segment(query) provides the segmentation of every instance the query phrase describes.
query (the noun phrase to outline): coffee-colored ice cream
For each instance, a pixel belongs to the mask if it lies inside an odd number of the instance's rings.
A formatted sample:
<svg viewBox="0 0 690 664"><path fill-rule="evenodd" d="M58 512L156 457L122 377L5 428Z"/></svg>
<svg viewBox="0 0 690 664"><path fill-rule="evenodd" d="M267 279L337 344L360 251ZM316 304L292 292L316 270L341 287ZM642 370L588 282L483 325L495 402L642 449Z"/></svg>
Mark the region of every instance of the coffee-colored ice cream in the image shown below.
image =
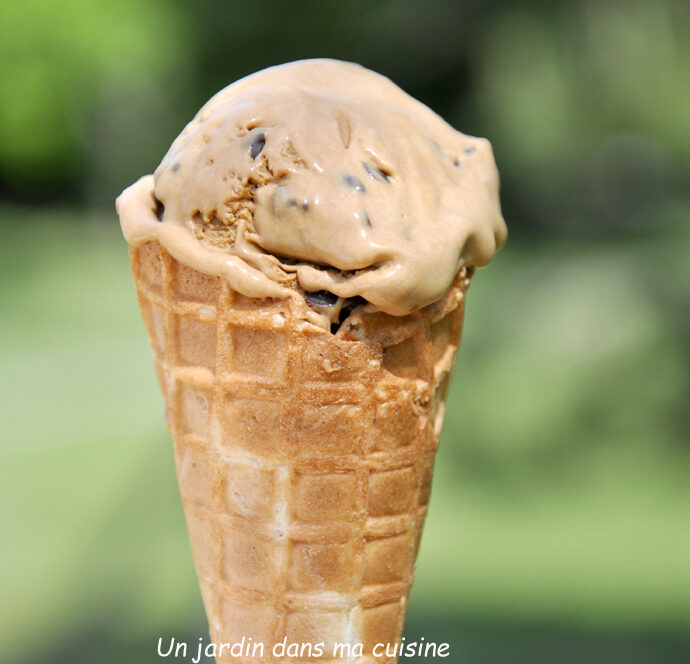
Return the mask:
<svg viewBox="0 0 690 664"><path fill-rule="evenodd" d="M429 109L382 76L352 63L320 59L300 61L263 70L229 86L210 99L175 141L153 176L146 176L124 192L117 202L125 237L132 244L157 239L175 258L200 271L225 277L233 289L252 297L297 297L305 299L305 318L326 327L349 298L360 297L383 312L401 316L441 299L461 268L487 265L507 236L498 198L498 177L489 141L460 134Z"/></svg>
<svg viewBox="0 0 690 664"><path fill-rule="evenodd" d="M445 401L463 324L465 296L474 267L487 264L507 236L498 201L498 177L488 141L462 135L387 79L356 65L328 60L310 60L268 69L233 84L211 99L175 141L155 173L139 180L118 198L118 209L130 252L132 271L173 438L180 491L212 641L226 645L248 639L266 649L241 659L251 663L315 661L317 654L301 647L315 645L329 661L393 664L397 657L389 651L400 643L445 412ZM275 653L280 643L300 644L300 653ZM217 664L230 664L234 657L220 648ZM339 655L338 643L355 649Z"/></svg>

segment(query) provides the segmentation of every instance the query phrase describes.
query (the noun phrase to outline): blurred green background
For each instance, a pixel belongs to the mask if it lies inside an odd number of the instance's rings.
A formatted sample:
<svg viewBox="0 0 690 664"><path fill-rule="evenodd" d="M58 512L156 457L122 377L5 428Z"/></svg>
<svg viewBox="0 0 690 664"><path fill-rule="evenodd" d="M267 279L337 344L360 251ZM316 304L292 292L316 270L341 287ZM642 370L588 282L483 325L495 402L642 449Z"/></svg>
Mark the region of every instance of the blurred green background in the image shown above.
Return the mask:
<svg viewBox="0 0 690 664"><path fill-rule="evenodd" d="M178 497L169 435L112 202L121 189L155 167L180 129L210 95L236 78L266 66L303 57L327 56L353 60L386 74L464 132L491 138L502 176L502 201L512 237L489 270L478 272L469 294L467 319L409 615L407 637L451 642L451 660L462 664L690 662L690 424L689 419L690 237L690 9L682 0L583 1L489 0L239 2L134 0L100 3L75 0L12 0L0 9L0 384L0 519L0 661L26 664L155 662L158 635L196 641L206 628Z"/></svg>

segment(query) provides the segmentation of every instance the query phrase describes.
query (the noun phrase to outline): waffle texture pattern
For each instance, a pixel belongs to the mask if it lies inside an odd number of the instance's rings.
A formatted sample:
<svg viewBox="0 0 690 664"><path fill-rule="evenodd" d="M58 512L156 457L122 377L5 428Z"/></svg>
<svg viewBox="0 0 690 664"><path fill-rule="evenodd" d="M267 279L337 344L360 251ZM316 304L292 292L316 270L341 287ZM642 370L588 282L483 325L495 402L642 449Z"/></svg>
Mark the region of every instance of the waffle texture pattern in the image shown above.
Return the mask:
<svg viewBox="0 0 690 664"><path fill-rule="evenodd" d="M155 241L129 248L142 315L153 347L157 377L167 405L167 421L174 439L177 473L190 539L213 642L234 643L245 637L265 645L264 657L235 658L224 654L217 662L305 662L307 657L272 658L271 647L287 638L287 643L325 643L322 661L330 660L334 643L364 643L364 656L343 661L366 663L396 661L370 654L375 643L395 643L401 636L417 551L429 499L434 457L443 420L445 396L460 336L468 274L462 270L445 299L407 317L367 314L343 325L336 336L299 319L290 300L248 298L231 290L221 278L202 274L179 263Z"/></svg>

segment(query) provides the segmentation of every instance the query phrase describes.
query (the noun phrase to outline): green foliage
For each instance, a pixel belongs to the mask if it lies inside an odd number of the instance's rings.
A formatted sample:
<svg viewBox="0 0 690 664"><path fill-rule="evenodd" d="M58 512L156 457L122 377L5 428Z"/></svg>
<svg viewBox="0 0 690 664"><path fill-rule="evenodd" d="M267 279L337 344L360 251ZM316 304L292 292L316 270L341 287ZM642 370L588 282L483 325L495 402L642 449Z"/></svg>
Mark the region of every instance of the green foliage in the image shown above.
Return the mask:
<svg viewBox="0 0 690 664"><path fill-rule="evenodd" d="M81 175L79 168L88 153L88 125L104 99L113 90L124 91L158 84L173 62L177 51L174 37L179 32L179 22L170 5L163 0L96 2L85 0L27 0L3 3L0 25L0 58L4 72L0 79L0 174L13 182L66 182Z"/></svg>
<svg viewBox="0 0 690 664"><path fill-rule="evenodd" d="M688 26L688 12L685 3L637 1L623 3L607 0L603 2L553 3L549 11L536 12L526 3L518 3L488 16L481 42L482 75L478 82L476 105L495 148L514 209L526 226L573 233L645 232L656 226L657 209L685 192L690 164L690 125L686 120L690 102Z"/></svg>

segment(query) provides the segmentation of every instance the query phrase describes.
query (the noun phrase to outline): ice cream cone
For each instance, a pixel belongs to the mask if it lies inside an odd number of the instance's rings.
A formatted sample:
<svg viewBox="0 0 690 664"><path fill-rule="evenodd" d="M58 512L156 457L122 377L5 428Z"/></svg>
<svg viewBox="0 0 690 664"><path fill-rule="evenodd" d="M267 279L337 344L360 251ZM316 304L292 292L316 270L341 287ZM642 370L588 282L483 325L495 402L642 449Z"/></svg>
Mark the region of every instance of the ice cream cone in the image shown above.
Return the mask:
<svg viewBox="0 0 690 664"><path fill-rule="evenodd" d="M275 643L323 643L323 659L333 659L333 645L363 643L363 655L347 658L343 648L341 661L392 662L396 659L371 655L376 643L395 643L401 637L415 560L428 503L434 459L444 415L444 399L460 335L469 273L463 268L443 300L405 317L376 313L350 317L335 335L301 319L292 299L252 299L234 292L222 278L202 274L177 261L155 241L129 247L134 277L175 444L177 472L194 557L213 643L263 643L264 656L232 657L226 649L217 662L305 662L308 655L273 657Z"/></svg>

